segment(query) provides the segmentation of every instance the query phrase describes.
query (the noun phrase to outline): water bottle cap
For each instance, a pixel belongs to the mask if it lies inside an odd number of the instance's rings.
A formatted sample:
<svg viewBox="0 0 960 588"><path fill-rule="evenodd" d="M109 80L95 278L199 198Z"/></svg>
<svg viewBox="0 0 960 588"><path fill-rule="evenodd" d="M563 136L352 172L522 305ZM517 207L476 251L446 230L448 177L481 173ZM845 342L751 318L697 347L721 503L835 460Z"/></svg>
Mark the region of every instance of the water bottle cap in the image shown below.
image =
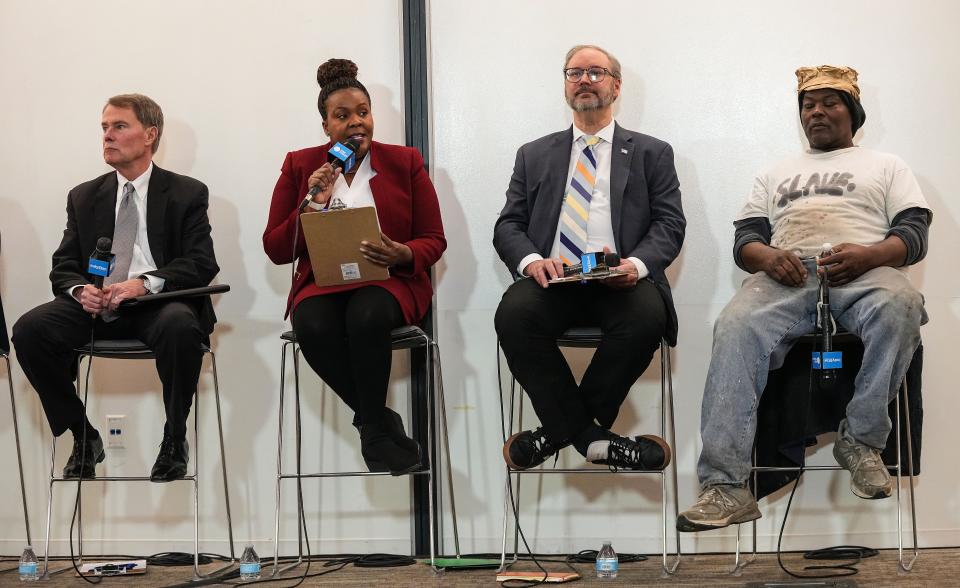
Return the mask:
<svg viewBox="0 0 960 588"><path fill-rule="evenodd" d="M608 540L604 540L603 543L604 546L612 546L612 541Z"/></svg>

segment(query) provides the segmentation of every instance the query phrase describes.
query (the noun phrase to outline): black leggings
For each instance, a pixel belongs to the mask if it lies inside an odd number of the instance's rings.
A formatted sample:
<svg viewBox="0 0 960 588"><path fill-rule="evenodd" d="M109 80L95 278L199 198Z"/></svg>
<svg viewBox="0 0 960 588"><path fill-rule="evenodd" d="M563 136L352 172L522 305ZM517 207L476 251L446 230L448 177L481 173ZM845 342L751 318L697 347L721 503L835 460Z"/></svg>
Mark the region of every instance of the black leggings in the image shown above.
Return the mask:
<svg viewBox="0 0 960 588"><path fill-rule="evenodd" d="M399 304L392 294L379 286L368 286L353 290L307 298L297 305L292 316L293 327L304 357L311 367L356 414L354 424L381 422L384 411L392 361L390 330L404 325L405 321Z"/></svg>

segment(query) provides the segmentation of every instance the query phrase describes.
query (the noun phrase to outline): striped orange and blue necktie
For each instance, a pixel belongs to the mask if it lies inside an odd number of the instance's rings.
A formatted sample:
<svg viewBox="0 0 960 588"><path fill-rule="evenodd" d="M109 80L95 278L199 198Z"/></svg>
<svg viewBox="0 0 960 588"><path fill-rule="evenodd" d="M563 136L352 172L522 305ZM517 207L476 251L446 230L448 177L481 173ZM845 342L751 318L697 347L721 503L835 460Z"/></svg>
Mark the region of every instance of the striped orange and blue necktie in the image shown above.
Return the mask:
<svg viewBox="0 0 960 588"><path fill-rule="evenodd" d="M564 265L574 265L580 263L581 256L585 251L588 242L587 227L591 201L596 179L596 159L592 149L600 140L598 136L583 135L577 142L585 146L580 154L564 199L560 217L560 238L559 255Z"/></svg>

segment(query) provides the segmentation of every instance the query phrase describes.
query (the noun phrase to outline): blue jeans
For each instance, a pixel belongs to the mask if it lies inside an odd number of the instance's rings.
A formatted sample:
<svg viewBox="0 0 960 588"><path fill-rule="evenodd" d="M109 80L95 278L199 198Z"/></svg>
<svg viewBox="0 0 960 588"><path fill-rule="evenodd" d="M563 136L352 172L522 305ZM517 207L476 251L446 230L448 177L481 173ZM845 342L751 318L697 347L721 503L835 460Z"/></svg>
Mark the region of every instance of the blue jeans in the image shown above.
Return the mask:
<svg viewBox="0 0 960 588"><path fill-rule="evenodd" d="M782 285L761 272L751 275L720 314L715 325L711 362L706 381L701 414L701 434L703 447L698 464L698 477L702 488L719 484L744 484L748 480L757 425L757 409L770 370L781 366L787 352L798 337L815 331L817 316L818 282L814 261L806 261L808 275L805 285L799 288ZM888 267L878 267L845 285L830 288L830 307L838 325L861 339L865 347L862 366L856 378L854 394L846 409L846 431L858 442L880 449L884 447L892 426L887 410L888 403L894 398L920 340L919 326L927 322L922 296L901 271Z"/></svg>

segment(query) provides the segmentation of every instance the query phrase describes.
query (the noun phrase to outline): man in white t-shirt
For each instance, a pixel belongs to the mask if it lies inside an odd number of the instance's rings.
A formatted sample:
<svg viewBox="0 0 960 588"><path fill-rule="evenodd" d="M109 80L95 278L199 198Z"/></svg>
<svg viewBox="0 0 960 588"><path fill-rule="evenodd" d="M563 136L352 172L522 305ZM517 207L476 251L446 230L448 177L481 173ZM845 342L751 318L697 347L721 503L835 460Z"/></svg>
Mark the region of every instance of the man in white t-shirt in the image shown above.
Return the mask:
<svg viewBox="0 0 960 588"><path fill-rule="evenodd" d="M921 260L926 253L928 228L932 214L910 169L898 157L855 146L852 138L865 119L855 69L828 65L797 69L800 119L811 149L778 164L755 179L753 190L736 223L734 254L738 266L752 273L718 318L715 326L712 357L705 387L701 417L702 450L697 468L701 489L699 500L676 521L680 531L702 531L753 520L762 516L747 485L757 424L757 408L770 370L779 367L795 339L816 330L819 276L825 272L831 289L831 310L837 325L858 336L864 343L863 362L833 452L839 464L851 472L851 490L862 498L887 498L892 492L892 481L879 456L891 429L887 405L894 398L920 340L919 328L927 319L921 294L911 285L902 269ZM822 254L826 243L833 243L829 253Z"/></svg>

